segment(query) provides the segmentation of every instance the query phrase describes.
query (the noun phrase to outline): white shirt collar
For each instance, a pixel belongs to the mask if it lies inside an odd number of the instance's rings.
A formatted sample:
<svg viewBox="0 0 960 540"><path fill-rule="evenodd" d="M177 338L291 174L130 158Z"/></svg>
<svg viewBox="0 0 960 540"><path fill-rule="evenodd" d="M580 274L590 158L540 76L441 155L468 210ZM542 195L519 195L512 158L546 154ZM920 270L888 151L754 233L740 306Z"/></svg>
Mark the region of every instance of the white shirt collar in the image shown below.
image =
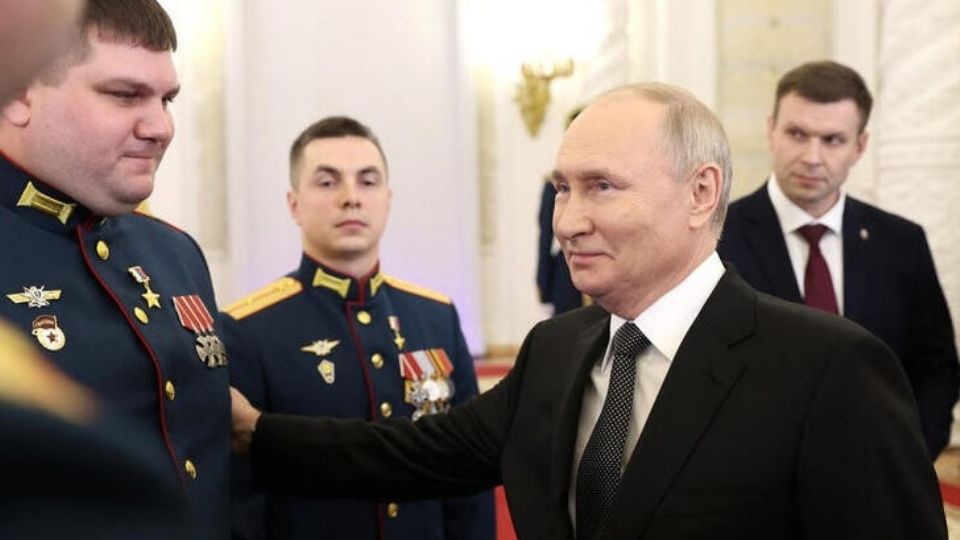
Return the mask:
<svg viewBox="0 0 960 540"><path fill-rule="evenodd" d="M684 280L657 300L633 321L646 336L654 347L672 362L686 334L726 270L715 251L694 269ZM607 349L608 353L604 360L604 369L611 360L610 343L617 330L628 321L611 313L610 336Z"/></svg>
<svg viewBox="0 0 960 540"><path fill-rule="evenodd" d="M840 235L842 231L842 220L846 197L845 191L841 188L838 200L821 218L815 218L793 202L783 193L776 179L775 174L771 174L767 184L768 193L779 220L782 231L785 236L792 233L804 225L820 223L828 227L833 233Z"/></svg>

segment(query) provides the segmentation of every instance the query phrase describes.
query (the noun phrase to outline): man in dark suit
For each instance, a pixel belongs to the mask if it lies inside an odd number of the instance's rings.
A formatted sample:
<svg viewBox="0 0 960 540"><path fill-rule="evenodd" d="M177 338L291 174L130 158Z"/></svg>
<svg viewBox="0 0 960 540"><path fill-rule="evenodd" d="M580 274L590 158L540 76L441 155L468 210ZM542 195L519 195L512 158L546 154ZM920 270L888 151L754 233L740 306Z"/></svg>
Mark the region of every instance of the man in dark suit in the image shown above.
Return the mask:
<svg viewBox="0 0 960 540"><path fill-rule="evenodd" d="M766 184L754 193L732 204L717 251L757 290L795 302L803 302L854 320L880 338L897 354L911 385L919 407L921 425L929 455L934 459L949 442L953 408L958 396L958 361L952 322L922 227L846 195L842 188L851 167L858 161L868 142L867 124L872 99L861 77L848 67L829 61L806 63L784 75L777 87L775 108L767 123L774 172ZM804 234L822 234L812 249Z"/></svg>
<svg viewBox="0 0 960 540"><path fill-rule="evenodd" d="M598 303L540 323L528 334L513 370L494 389L444 415L376 423L259 414L234 390L234 445L239 452L251 447L255 479L262 489L319 496L418 497L471 492L503 481L518 536L523 539L560 539L947 538L935 474L923 448L915 405L899 364L887 347L869 333L840 318L757 293L721 263L714 250L722 226L731 170L726 138L716 117L689 93L668 85L649 83L623 87L603 95L581 114L564 136L553 177L559 193L553 225L578 288Z"/></svg>

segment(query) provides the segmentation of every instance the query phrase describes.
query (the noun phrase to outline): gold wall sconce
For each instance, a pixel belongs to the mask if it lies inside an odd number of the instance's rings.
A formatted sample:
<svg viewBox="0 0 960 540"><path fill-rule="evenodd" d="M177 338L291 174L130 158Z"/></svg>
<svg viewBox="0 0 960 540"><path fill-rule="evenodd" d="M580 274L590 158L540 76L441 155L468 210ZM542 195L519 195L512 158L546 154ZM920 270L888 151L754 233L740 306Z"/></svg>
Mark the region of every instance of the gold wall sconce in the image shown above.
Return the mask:
<svg viewBox="0 0 960 540"><path fill-rule="evenodd" d="M542 63L524 63L521 68L523 80L518 86L514 101L519 105L521 114L531 136L536 138L543 123L547 106L551 100L550 84L553 79L559 77L567 77L573 74L574 66L573 59L567 59L547 66Z"/></svg>

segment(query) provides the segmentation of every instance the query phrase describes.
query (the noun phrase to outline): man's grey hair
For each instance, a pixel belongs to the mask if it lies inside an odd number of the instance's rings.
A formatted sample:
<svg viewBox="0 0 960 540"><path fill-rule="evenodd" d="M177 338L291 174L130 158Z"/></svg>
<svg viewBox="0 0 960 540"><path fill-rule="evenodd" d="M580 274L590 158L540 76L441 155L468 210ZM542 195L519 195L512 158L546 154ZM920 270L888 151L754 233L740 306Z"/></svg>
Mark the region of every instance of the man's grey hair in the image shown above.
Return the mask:
<svg viewBox="0 0 960 540"><path fill-rule="evenodd" d="M667 109L663 128L665 149L668 153L672 162L672 173L675 179L684 180L700 166L709 163L715 163L723 174L720 199L712 217L712 223L717 233L721 232L726 213L733 174L729 144L722 124L712 111L688 91L678 86L657 82L642 82L619 87L606 93L602 97L617 93L632 93L651 102L664 105Z"/></svg>

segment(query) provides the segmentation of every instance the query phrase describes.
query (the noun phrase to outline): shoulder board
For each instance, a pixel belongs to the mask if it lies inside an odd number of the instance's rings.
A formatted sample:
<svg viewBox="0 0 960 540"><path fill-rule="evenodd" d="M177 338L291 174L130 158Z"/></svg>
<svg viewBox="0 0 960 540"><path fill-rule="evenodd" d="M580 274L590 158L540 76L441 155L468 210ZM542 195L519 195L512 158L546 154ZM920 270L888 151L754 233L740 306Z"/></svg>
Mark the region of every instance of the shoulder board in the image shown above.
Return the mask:
<svg viewBox="0 0 960 540"><path fill-rule="evenodd" d="M394 288L441 303L448 304L452 304L452 300L447 296L439 292L399 279L393 276L385 275L385 281Z"/></svg>
<svg viewBox="0 0 960 540"><path fill-rule="evenodd" d="M286 276L267 285L228 306L224 311L235 319L240 320L290 297L302 291L303 287L299 280Z"/></svg>

